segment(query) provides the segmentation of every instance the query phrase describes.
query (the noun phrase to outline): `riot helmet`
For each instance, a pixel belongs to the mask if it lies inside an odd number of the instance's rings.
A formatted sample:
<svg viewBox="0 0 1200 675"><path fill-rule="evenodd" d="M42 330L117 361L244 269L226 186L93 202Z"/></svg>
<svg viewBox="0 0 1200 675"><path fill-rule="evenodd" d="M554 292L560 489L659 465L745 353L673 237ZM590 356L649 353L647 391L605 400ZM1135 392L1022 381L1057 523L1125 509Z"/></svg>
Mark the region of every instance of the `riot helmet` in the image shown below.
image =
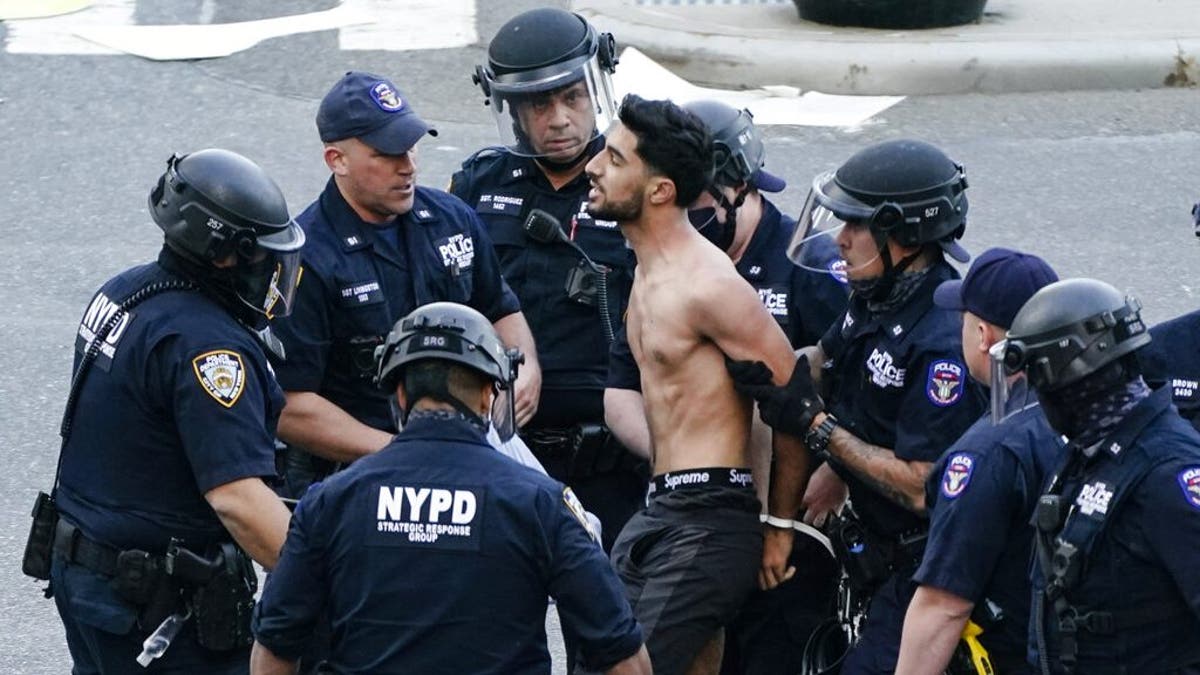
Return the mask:
<svg viewBox="0 0 1200 675"><path fill-rule="evenodd" d="M584 156L592 142L617 117L610 75L616 67L615 41L610 33L600 33L579 15L557 8L540 8L521 13L502 25L489 45L486 65L477 66L473 79L480 87L497 125L502 144L515 154L532 157L551 168L566 168L576 165Z"/></svg>
<svg viewBox="0 0 1200 675"><path fill-rule="evenodd" d="M1004 363L1007 374L1024 371L1029 383L1038 393L1053 392L1084 379L1149 343L1151 338L1140 316L1141 303L1133 296L1124 296L1109 284L1093 279L1079 278L1056 282L1044 287L1032 296L1017 314L1007 334L1004 351Z"/></svg>
<svg viewBox="0 0 1200 675"><path fill-rule="evenodd" d="M915 247L936 243L956 261L967 262L970 257L958 242L965 230L968 202L965 192L968 186L963 167L935 146L921 141L904 139L879 143L858 152L836 170L820 174L814 180L787 253L794 263L803 266L802 249L805 241L816 236L834 236L848 224L868 227L883 261L883 279L888 280L903 271L915 256L893 262L887 244L890 239L905 247Z"/></svg>
<svg viewBox="0 0 1200 675"><path fill-rule="evenodd" d="M168 159L167 168L148 197L151 216L164 232L166 246L191 263L199 282L243 322L260 329L268 319L290 314L299 274L300 250L305 240L304 232L289 215L285 199L277 184L258 165L237 153L220 149L206 149Z"/></svg>
<svg viewBox="0 0 1200 675"><path fill-rule="evenodd" d="M408 365L421 360L437 360L448 361L478 372L493 382L497 389L497 396L492 405L492 421L503 440L508 440L516 431L514 390L519 364L525 360L518 349L505 347L490 321L475 309L452 302L435 302L419 307L397 322L382 345L376 348L375 356L377 373L376 380L380 387L390 392L394 392ZM465 415L477 417L477 413L447 391L437 393L441 398ZM401 419L395 420L399 428L407 411L401 411Z"/></svg>
<svg viewBox="0 0 1200 675"><path fill-rule="evenodd" d="M682 106L701 120L711 135L714 143L713 179L706 191L725 212L725 220L718 219L715 207L690 208L688 214L691 222L704 236L723 250L728 250L734 239L737 213L752 188L772 192L780 192L787 186L785 181L765 171L765 148L761 134L753 122L753 115L746 109L739 110L719 101L703 100L689 103ZM735 188L735 197L731 202L721 188Z"/></svg>

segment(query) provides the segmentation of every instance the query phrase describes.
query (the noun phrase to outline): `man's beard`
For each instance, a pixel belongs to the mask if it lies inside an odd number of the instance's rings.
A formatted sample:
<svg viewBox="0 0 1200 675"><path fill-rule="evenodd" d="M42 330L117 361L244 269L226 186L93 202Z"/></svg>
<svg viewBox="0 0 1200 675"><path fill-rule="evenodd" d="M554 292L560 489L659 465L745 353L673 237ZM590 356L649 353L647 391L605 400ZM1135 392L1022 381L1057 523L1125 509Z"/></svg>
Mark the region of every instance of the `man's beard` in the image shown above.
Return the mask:
<svg viewBox="0 0 1200 675"><path fill-rule="evenodd" d="M587 209L588 214L595 220L622 222L630 222L639 219L642 213L642 200L635 196L623 202L606 202L603 206L594 208L589 205Z"/></svg>

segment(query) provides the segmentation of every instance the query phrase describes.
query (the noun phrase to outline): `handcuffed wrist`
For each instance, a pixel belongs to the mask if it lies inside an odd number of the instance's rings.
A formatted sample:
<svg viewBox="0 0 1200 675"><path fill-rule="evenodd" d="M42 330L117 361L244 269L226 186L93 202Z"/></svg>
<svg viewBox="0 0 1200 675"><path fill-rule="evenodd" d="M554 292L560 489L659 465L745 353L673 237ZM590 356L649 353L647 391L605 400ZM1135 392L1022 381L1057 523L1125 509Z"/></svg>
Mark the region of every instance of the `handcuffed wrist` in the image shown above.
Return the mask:
<svg viewBox="0 0 1200 675"><path fill-rule="evenodd" d="M795 520L782 518L768 514L764 514L760 518L761 521L769 526L780 529L789 530L795 530Z"/></svg>

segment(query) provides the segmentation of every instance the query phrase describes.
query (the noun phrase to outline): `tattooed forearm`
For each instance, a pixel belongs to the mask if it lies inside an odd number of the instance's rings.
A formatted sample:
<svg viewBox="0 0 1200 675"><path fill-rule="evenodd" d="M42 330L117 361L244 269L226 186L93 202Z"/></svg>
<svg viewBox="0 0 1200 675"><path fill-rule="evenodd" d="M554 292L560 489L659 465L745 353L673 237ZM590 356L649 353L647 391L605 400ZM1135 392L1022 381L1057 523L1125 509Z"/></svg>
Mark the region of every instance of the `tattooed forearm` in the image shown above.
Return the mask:
<svg viewBox="0 0 1200 675"><path fill-rule="evenodd" d="M864 442L845 429L838 427L830 437L829 452L837 461L886 498L915 513L924 514L924 480L932 464L924 462L911 462L898 459L892 450Z"/></svg>

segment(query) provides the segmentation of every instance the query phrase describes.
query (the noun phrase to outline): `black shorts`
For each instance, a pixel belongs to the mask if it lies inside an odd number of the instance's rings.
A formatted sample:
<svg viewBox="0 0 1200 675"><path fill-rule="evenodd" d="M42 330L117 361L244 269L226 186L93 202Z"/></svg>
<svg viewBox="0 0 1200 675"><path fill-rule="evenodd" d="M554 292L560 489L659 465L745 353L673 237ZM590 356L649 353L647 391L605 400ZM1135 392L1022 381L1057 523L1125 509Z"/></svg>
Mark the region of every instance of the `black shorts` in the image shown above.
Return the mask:
<svg viewBox="0 0 1200 675"><path fill-rule="evenodd" d="M734 618L751 591L756 587L763 545L759 516L760 506L752 485L703 484L656 491L648 499L647 507L632 517L615 542L611 558L626 588L627 596L644 631L654 671L660 675L684 674L708 641Z"/></svg>

